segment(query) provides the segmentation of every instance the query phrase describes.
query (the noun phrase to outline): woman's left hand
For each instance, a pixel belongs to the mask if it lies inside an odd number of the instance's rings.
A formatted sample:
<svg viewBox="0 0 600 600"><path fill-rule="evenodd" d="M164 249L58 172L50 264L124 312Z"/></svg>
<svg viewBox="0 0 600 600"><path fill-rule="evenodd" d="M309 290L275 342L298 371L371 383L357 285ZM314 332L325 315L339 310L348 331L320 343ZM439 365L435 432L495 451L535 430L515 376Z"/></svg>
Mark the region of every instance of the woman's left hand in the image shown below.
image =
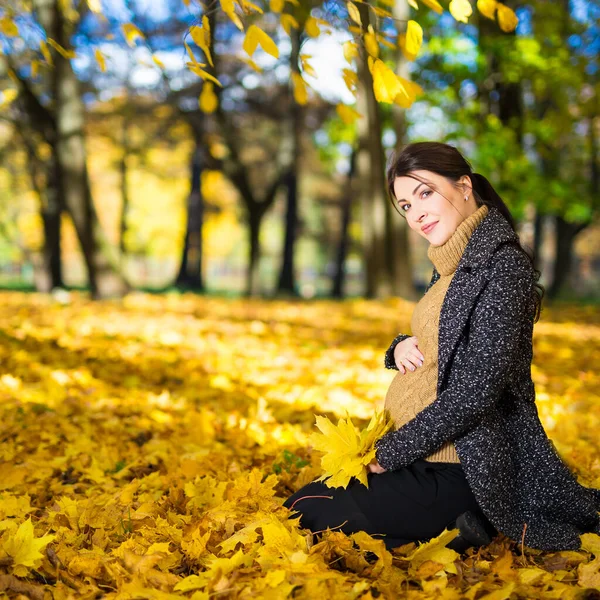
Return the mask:
<svg viewBox="0 0 600 600"><path fill-rule="evenodd" d="M368 470L372 473L375 473L380 474L387 471L388 470L379 465L378 461L375 458L372 462L367 465Z"/></svg>

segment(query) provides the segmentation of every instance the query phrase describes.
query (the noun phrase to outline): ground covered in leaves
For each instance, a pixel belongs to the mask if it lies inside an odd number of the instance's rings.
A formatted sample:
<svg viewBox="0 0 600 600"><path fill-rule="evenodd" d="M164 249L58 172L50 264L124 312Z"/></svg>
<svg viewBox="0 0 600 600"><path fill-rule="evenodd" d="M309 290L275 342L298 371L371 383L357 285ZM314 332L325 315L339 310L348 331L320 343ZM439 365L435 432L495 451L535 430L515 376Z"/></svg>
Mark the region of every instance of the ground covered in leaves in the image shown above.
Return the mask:
<svg viewBox="0 0 600 600"><path fill-rule="evenodd" d="M327 532L317 544L281 504L291 493L320 475L319 461L307 443L318 413L336 420L348 412L362 428L382 401L394 373L383 368L383 352L397 331L408 331L412 305L405 301L274 302L134 294L122 301L89 302L75 293L65 306L40 294L1 293L0 306L0 596L40 598L228 598L488 598L597 598L600 587L600 537L587 534L584 551L547 553L534 551L500 536L487 548L461 556L443 547L444 538L416 549L414 544L387 553L382 542L362 533L349 537L338 531ZM545 310L535 329L534 377L541 417L557 448L583 484L600 487L600 315L598 309L563 306Z"/></svg>

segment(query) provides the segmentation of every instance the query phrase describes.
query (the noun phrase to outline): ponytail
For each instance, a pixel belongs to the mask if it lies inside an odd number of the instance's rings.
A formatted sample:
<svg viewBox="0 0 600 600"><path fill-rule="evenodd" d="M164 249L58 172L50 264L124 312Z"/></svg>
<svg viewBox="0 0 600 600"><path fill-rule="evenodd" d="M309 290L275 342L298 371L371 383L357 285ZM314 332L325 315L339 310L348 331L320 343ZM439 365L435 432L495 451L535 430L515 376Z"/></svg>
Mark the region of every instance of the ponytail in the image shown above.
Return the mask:
<svg viewBox="0 0 600 600"><path fill-rule="evenodd" d="M512 229L516 232L516 226L514 219L505 203L485 176L475 172L470 174L473 184L473 190L478 204L482 204L495 207L505 218L510 224Z"/></svg>

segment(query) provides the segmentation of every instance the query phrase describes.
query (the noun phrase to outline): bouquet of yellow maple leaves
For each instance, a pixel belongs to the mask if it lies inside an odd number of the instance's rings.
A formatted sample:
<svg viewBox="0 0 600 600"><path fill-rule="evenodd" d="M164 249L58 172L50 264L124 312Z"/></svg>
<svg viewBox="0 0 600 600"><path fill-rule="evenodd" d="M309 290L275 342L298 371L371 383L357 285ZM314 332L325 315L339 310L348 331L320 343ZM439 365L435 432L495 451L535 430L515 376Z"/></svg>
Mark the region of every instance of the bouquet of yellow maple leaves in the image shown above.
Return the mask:
<svg viewBox="0 0 600 600"><path fill-rule="evenodd" d="M346 419L340 418L336 427L327 417L315 415L316 426L322 433L315 432L311 434L309 441L316 450L323 453L321 460L321 467L325 473L316 481L324 481L328 487L347 487L352 477L356 478L368 488L367 465L373 461L376 452L375 441L393 428L393 422L387 410L380 412L376 411L366 428L359 432L347 414Z"/></svg>

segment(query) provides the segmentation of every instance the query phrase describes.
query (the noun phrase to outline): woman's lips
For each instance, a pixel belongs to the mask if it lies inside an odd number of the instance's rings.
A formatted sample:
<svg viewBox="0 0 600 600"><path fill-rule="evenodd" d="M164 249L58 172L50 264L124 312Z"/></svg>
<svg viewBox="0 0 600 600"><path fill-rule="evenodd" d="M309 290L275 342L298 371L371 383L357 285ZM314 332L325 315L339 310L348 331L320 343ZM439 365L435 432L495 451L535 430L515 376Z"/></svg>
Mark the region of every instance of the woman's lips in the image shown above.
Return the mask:
<svg viewBox="0 0 600 600"><path fill-rule="evenodd" d="M438 222L436 222L428 226L424 229L423 230L424 233L427 234L431 232Z"/></svg>

